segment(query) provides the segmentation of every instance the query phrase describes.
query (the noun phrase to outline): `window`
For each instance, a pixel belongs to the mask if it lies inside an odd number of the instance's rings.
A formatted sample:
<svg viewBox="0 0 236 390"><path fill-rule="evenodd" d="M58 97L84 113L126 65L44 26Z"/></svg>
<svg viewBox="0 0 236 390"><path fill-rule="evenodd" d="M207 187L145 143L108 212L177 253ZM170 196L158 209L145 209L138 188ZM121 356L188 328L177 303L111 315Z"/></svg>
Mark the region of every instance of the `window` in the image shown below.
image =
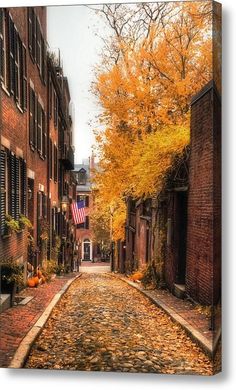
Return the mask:
<svg viewBox="0 0 236 390"><path fill-rule="evenodd" d="M89 229L89 216L86 216L85 219L85 229Z"/></svg>
<svg viewBox="0 0 236 390"><path fill-rule="evenodd" d="M47 150L47 143L46 122L46 118L45 113L41 105L38 100L34 90L30 86L30 94L29 117L29 142L33 149L37 149L39 153L42 158L46 158Z"/></svg>
<svg viewBox="0 0 236 390"><path fill-rule="evenodd" d="M0 64L0 79L5 87L14 98L18 106L22 111L26 111L27 107L27 80L26 57L26 49L21 40L18 32L9 13L1 7L0 9L0 55L1 59Z"/></svg>
<svg viewBox="0 0 236 390"><path fill-rule="evenodd" d="M78 184L81 185L85 185L86 183L86 171L83 167L78 173Z"/></svg>
<svg viewBox="0 0 236 390"><path fill-rule="evenodd" d="M33 63L36 63L39 70L39 73L44 84L46 84L46 44L42 32L39 20L33 8L29 6L28 11L28 34L29 50Z"/></svg>
<svg viewBox="0 0 236 390"><path fill-rule="evenodd" d="M5 217L7 213L13 218L18 221L20 214L26 215L26 193L27 189L26 180L26 162L21 158L19 158L11 152L3 148L1 151L0 159L1 179L0 213L1 215L1 234L5 234Z"/></svg>

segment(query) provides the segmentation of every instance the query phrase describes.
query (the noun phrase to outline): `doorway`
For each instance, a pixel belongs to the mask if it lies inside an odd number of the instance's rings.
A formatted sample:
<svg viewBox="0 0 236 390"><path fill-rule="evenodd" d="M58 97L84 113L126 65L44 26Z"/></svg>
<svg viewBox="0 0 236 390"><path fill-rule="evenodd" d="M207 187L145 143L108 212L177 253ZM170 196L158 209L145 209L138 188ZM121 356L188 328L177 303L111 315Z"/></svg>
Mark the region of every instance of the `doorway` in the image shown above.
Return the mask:
<svg viewBox="0 0 236 390"><path fill-rule="evenodd" d="M175 283L183 285L185 284L186 268L186 252L187 230L187 191L176 192L176 225L175 229L176 233L176 272Z"/></svg>
<svg viewBox="0 0 236 390"><path fill-rule="evenodd" d="M85 239L83 243L83 256L82 256L84 261L88 261L92 260L91 251L91 243L89 239Z"/></svg>

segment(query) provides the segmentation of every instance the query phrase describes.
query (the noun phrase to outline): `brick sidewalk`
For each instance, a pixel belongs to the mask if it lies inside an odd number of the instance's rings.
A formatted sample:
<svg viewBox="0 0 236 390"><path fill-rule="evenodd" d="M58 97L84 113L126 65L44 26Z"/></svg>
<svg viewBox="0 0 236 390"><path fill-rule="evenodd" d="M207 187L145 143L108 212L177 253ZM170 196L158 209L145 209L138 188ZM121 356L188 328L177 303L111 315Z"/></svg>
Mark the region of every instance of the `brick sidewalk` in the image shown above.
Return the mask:
<svg viewBox="0 0 236 390"><path fill-rule="evenodd" d="M216 339L220 333L221 325L221 320L220 311L215 317L215 331L211 331L211 321L209 315L205 314L203 309L200 305L196 305L189 301L180 299L171 294L168 290L161 290L156 289L152 290L146 289L143 287L141 283L133 282L128 278L123 275L119 274L112 274L127 282L131 285L142 291L149 297L153 300L168 313L173 317L175 317L182 320L177 322L186 324L186 328L192 329L190 333L197 332L202 340L202 344L204 344L213 350Z"/></svg>
<svg viewBox="0 0 236 390"><path fill-rule="evenodd" d="M20 305L12 307L0 314L0 367L8 367L10 362L14 355L20 343L25 336L38 319L53 298L69 280L73 278L76 274L68 274L68 275L55 279L36 288L26 288L18 294L23 297L32 296L34 297L27 305L23 306Z"/></svg>

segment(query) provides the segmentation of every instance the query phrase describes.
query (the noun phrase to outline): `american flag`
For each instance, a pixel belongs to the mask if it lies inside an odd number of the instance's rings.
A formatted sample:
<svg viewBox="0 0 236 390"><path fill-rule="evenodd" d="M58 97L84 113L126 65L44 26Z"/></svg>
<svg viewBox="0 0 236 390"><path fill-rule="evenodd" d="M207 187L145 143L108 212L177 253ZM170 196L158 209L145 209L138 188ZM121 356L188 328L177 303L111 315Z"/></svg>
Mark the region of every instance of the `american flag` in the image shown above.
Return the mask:
<svg viewBox="0 0 236 390"><path fill-rule="evenodd" d="M74 222L75 225L80 224L85 222L85 212L84 201L82 200L83 201L73 202L71 205L72 214Z"/></svg>

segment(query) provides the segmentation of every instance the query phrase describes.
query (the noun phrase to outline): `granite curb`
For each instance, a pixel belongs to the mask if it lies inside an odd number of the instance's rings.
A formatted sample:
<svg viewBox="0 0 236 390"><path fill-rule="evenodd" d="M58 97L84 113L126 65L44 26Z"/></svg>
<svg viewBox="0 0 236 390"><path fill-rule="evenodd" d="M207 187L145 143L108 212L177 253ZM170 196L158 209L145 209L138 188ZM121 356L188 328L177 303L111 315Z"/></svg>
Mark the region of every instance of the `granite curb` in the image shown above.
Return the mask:
<svg viewBox="0 0 236 390"><path fill-rule="evenodd" d="M165 311L172 319L174 321L180 325L186 332L191 339L212 359L214 357L219 341L221 337L221 329L219 329L217 333L216 331L213 343L204 336L195 328L187 321L181 316L176 313L173 309L156 298L152 297L150 293L142 289L133 282L126 279L118 275L110 274L112 276L118 278L133 287L139 291L148 298L157 306Z"/></svg>
<svg viewBox="0 0 236 390"><path fill-rule="evenodd" d="M32 346L36 339L42 331L52 311L56 304L57 304L73 282L82 275L81 272L80 274L69 280L53 298L42 314L23 339L17 349L14 355L8 368L21 368L23 367L28 356L30 352Z"/></svg>

